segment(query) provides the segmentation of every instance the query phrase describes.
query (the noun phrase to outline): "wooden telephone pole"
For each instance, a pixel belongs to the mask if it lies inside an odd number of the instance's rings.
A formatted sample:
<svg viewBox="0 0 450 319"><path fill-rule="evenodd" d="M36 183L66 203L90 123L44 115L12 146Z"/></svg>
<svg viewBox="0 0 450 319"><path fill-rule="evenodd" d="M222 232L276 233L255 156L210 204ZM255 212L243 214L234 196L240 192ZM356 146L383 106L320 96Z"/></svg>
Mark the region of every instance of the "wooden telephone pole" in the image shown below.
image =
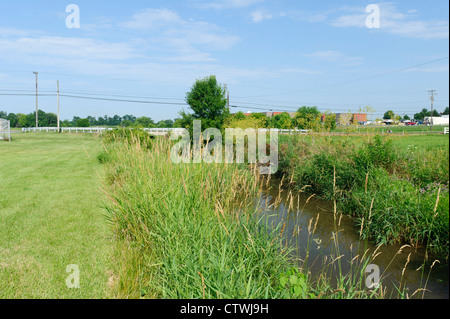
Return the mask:
<svg viewBox="0 0 450 319"><path fill-rule="evenodd" d="M430 130L433 131L433 110L434 100L434 96L437 95L436 90L430 90L428 91L430 95L431 105L431 120L430 122L431 126Z"/></svg>
<svg viewBox="0 0 450 319"><path fill-rule="evenodd" d="M36 129L38 126L38 72L33 72L34 75L35 73L36 81Z"/></svg>

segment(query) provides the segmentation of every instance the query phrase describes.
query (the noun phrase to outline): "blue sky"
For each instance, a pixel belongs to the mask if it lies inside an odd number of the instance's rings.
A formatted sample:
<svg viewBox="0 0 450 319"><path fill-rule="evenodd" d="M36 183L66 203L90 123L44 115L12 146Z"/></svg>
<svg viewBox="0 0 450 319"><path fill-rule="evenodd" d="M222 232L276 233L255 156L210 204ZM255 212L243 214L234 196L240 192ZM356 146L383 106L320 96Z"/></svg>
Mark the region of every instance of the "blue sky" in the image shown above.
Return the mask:
<svg viewBox="0 0 450 319"><path fill-rule="evenodd" d="M447 0L386 2L353 1L222 0L145 1L2 1L0 5L0 111L30 113L35 110L35 79L32 71L39 71L39 90L44 94L55 94L58 79L62 94L183 104L185 95L196 79L215 74L219 82L228 85L231 105L243 106L232 111L286 110L293 111L301 105L318 106L320 110L337 112L356 111L370 105L376 117L390 109L399 114L414 114L424 107L429 107L428 90L437 89L435 107L439 112L448 106L449 54L449 4ZM61 97L61 117L119 115L149 116L156 120L175 118L183 106L172 104L148 104L80 99ZM66 6L72 3L80 8L80 28L66 28ZM380 28L367 28L365 7L375 3L380 9ZM56 112L56 97L43 95L39 100L39 107L47 112ZM27 96L13 96L4 94L31 94Z"/></svg>

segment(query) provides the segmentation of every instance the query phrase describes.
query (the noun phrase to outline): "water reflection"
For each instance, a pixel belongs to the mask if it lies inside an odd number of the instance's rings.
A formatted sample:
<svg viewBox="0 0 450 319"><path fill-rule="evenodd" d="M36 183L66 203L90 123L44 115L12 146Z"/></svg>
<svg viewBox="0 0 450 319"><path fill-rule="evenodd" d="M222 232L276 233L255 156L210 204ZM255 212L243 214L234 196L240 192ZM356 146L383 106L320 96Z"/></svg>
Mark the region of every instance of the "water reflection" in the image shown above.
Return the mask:
<svg viewBox="0 0 450 319"><path fill-rule="evenodd" d="M283 224L283 237L291 247L295 247L293 255L302 263L306 260L311 275L317 275L323 267L323 258L328 258L338 247L344 274L350 270L350 261L358 255L371 255L378 247L367 240L361 240L353 218L335 214L333 204L307 195L278 187L281 181L272 180L262 190L259 202L261 213L267 217L270 224L275 227L281 223ZM423 267L425 256L425 250L418 248L404 247L399 255L400 245L383 245L377 250L378 254L372 262L379 266L382 277L382 285L387 288L387 295L397 295L394 285L398 287L403 279L402 287L406 287L410 296L419 288L426 287L426 292L419 291L415 297L434 298L449 298L449 287L448 283L449 271L448 263L444 261L434 263L431 273L430 268L436 258L428 254L428 260ZM337 238L339 244L336 246L333 237L336 232L336 224L340 224Z"/></svg>

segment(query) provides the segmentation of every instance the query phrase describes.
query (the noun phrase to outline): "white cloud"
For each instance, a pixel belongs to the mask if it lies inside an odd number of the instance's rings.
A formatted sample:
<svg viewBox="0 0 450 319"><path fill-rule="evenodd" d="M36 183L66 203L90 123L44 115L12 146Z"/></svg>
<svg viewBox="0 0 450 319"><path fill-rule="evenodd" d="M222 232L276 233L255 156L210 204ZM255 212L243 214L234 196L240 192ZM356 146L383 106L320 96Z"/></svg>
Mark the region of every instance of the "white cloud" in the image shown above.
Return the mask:
<svg viewBox="0 0 450 319"><path fill-rule="evenodd" d="M264 20L268 20L273 18L273 15L271 14L265 13L261 11L255 11L250 14L250 15L254 23L258 23Z"/></svg>
<svg viewBox="0 0 450 319"><path fill-rule="evenodd" d="M11 57L16 58L20 55L33 56L55 56L69 59L74 58L102 59L111 60L123 60L132 58L138 56L134 49L130 44L124 43L113 43L91 39L58 37L52 36L41 36L39 37L21 37L13 39L0 39L0 50L5 58L7 53L11 53Z"/></svg>
<svg viewBox="0 0 450 319"><path fill-rule="evenodd" d="M218 9L218 10L222 9L245 8L262 2L265 0L199 0L195 1L196 6L206 9Z"/></svg>
<svg viewBox="0 0 450 319"><path fill-rule="evenodd" d="M178 59L192 60L193 56L198 58L205 57L207 62L211 60L210 53L203 51L218 50L226 50L230 48L239 41L238 37L226 34L221 28L214 24L190 19L184 19L175 12L167 9L146 9L133 16L131 20L125 22L119 25L125 28L144 31L148 41L157 46L169 49L178 55L182 54L185 57L178 57Z"/></svg>
<svg viewBox="0 0 450 319"><path fill-rule="evenodd" d="M132 29L155 29L167 26L173 24L179 24L183 22L183 21L177 13L166 9L146 9L134 15L130 21L125 22L121 24L124 27Z"/></svg>

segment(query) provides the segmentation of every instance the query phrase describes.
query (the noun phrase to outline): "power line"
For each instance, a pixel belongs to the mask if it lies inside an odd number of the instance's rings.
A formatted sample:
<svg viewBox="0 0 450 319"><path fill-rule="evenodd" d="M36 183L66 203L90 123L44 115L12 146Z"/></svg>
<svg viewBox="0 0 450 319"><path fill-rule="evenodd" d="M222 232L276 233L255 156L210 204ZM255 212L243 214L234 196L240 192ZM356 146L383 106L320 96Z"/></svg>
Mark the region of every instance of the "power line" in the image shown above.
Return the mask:
<svg viewBox="0 0 450 319"><path fill-rule="evenodd" d="M81 95L60 94L60 97L91 100L115 102L146 104L165 105L188 106L189 104L177 102L169 102L150 100L121 99ZM290 111L294 111L298 110L298 107L258 103L249 103L245 102L250 105L230 105L230 107L244 109L266 111L264 112L277 111L281 112ZM352 105L350 103L348 108L341 108L333 107L331 111L338 113L341 112L352 112L351 109L355 109L356 104ZM0 93L0 96L33 96L36 94L28 93ZM45 97L54 97L58 94L52 93L39 93L38 96ZM415 103L419 104L423 102L405 102L401 103L386 103L386 105L393 104L404 104ZM379 115L385 114L381 112L370 112L374 115L380 114ZM170 98L157 98L153 97L154 99L171 100ZM15 90L15 92L21 92L27 90ZM127 96L125 95L115 95L113 94L109 96ZM318 105L325 103L312 103ZM68 92L76 92L74 91L65 91ZM95 96L95 93L91 94ZM104 95L99 93L98 95ZM130 94L129 97L133 97ZM249 106L251 105L255 105L257 106ZM0 90L1 91L7 91L5 90Z"/></svg>

